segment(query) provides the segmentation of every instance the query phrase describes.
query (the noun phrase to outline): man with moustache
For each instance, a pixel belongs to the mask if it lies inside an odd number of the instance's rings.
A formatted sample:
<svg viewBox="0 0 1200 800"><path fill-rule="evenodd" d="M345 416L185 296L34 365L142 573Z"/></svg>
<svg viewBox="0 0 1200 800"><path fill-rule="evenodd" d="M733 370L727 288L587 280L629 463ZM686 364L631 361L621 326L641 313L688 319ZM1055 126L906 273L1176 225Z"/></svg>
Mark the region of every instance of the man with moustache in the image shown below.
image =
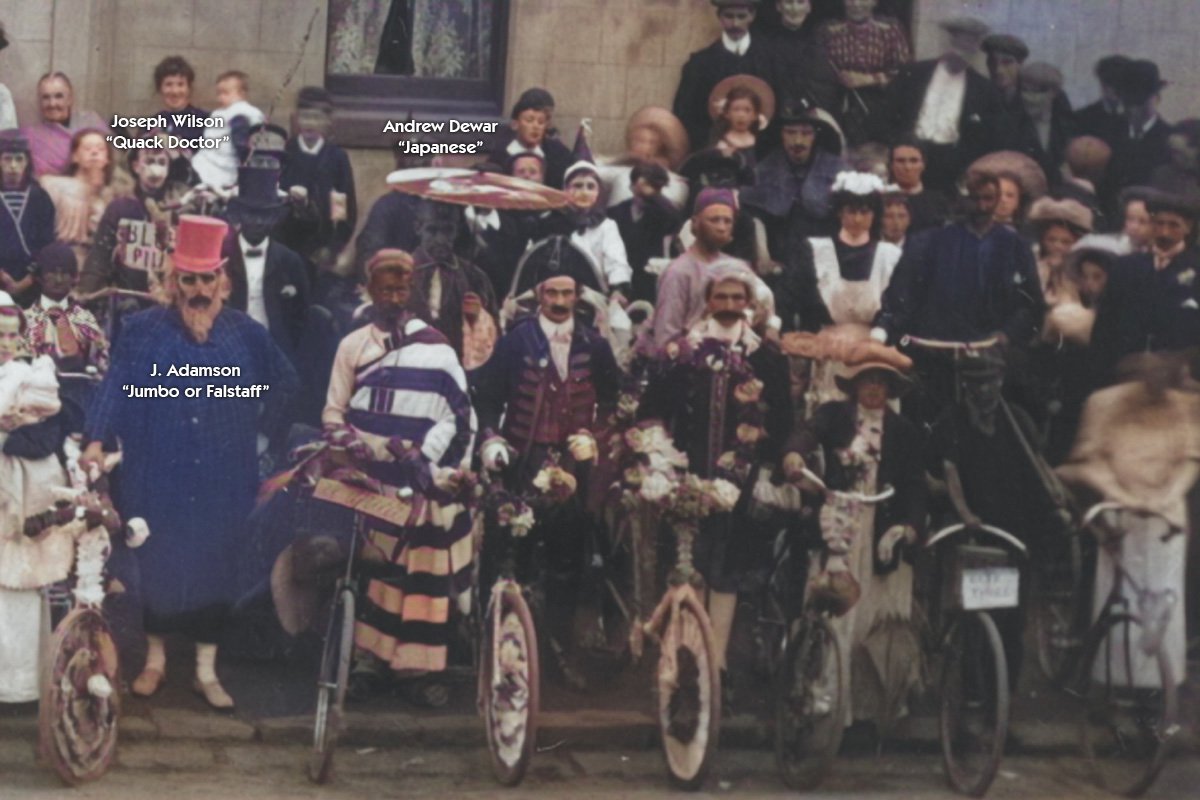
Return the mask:
<svg viewBox="0 0 1200 800"><path fill-rule="evenodd" d="M252 507L258 484L256 438L260 430L278 442L286 432L272 429L296 388L295 372L266 329L242 313L225 307L226 279L220 247L229 229L223 221L190 215L181 218L167 284L171 305L152 308L127 318L110 367L89 412L84 434L88 445L81 462L85 467L102 463L104 446L119 439L123 455L122 476L115 498L123 518L144 517L155 535L136 552L148 642L147 660L131 691L149 697L161 687L167 672L163 635L179 632L197 643L194 688L214 709L229 709L235 704L216 675L217 644L235 598L234 559L243 524ZM219 379L165 376L170 368L239 368L239 377ZM129 386L175 388L179 397L133 398ZM231 388L267 385L262 400L228 395Z"/></svg>
<svg viewBox="0 0 1200 800"><path fill-rule="evenodd" d="M346 335L337 348L322 420L327 441L356 455L356 466L381 485L385 499L412 493L422 500L403 523L366 514L362 552L366 584L355 629L355 645L365 657L354 668L365 691L391 676L416 679L403 685L410 702L439 707L449 700L445 685L428 675L446 669L450 632L449 608L452 597L465 598L470 587L473 556L470 514L458 489L458 470L468 467L476 428L465 373L445 337L408 310L414 259L401 250L383 249L368 262L368 290L372 303L365 313L368 323Z"/></svg>
<svg viewBox="0 0 1200 800"><path fill-rule="evenodd" d="M1016 232L994 222L994 213L1000 192L996 176L982 172L967 179L968 203L966 220L911 238L883 297L872 338L885 342L898 342L904 334L951 341L972 342L996 336L1014 348L1023 348L1030 340L1042 316L1042 292L1032 251Z"/></svg>
<svg viewBox="0 0 1200 800"><path fill-rule="evenodd" d="M661 419L678 448L688 456L688 469L703 479L723 478L746 492L754 485L760 465L772 464L778 469L783 444L789 437L793 418L787 358L773 345L755 334L745 316L756 290L755 276L739 261L710 269L702 284L705 315L667 346L665 369L652 378L637 414L643 419ZM708 604L724 687L730 687L725 670L725 653L731 632L740 579L754 567L752 525L743 501L732 511L703 519L695 546L696 564L709 589Z"/></svg>
<svg viewBox="0 0 1200 800"><path fill-rule="evenodd" d="M549 277L537 286L539 314L521 319L498 342L491 358L472 374L472 387L484 440L479 452L484 467L494 470L511 461L516 471L512 477L521 491L528 490L541 468L552 458L577 478L576 492L563 504L539 513L533 536L545 531L547 612L551 641L565 679L576 688L583 688L582 678L563 656L572 641L571 622L583 573L587 536L596 526L585 505L591 461L595 458L595 433L614 408L621 374L609 344L596 330L583 324L575 315L579 287L574 277L561 274ZM484 568L489 568L485 550Z"/></svg>

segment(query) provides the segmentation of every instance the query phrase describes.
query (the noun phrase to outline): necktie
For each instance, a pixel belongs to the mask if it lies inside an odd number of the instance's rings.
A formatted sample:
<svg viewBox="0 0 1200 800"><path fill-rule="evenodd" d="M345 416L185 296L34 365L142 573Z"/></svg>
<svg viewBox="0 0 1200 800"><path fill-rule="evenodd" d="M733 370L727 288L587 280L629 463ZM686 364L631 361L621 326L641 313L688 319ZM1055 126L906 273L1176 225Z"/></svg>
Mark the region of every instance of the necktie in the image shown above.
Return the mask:
<svg viewBox="0 0 1200 800"><path fill-rule="evenodd" d="M79 342L64 311L58 307L48 311L49 318L54 322L56 333L58 350L62 357L67 358L77 356L80 351Z"/></svg>

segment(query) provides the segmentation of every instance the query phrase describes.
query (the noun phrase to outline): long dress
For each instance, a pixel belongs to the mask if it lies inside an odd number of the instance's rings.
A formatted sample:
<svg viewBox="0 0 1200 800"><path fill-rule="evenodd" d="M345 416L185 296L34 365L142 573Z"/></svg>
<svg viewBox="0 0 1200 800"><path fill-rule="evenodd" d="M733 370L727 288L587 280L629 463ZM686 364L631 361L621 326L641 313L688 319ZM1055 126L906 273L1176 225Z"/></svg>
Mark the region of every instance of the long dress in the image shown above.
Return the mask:
<svg viewBox="0 0 1200 800"><path fill-rule="evenodd" d="M910 688L919 681L919 662L913 656L911 633L913 567L901 558L895 571L877 575L874 562L876 506L857 503L836 506L830 500L822 511L822 531L826 538L849 533L851 537L845 563L862 591L857 603L845 614L832 620L832 627L842 652L841 668L844 697L851 698L845 709L845 725L862 718L886 726L906 713L904 702ZM857 408L855 435L849 447L830 454L847 464L859 464L860 477L849 490L872 494L879 492L877 477L882 456L883 410L874 412Z"/></svg>
<svg viewBox="0 0 1200 800"><path fill-rule="evenodd" d="M862 246L850 246L832 238L811 238L818 291L833 321L836 334L851 341L869 339L870 327L882 304L882 298L902 252L898 247L886 242L871 242ZM847 399L835 383L836 365L830 362L815 363L807 407L813 409L825 402Z"/></svg>
<svg viewBox="0 0 1200 800"><path fill-rule="evenodd" d="M22 535L25 517L50 509L54 505L53 488L66 485L65 473L54 454L39 458L20 458L0 453L0 703L15 703L35 700L39 695L38 660L41 636L48 633L48 622L43 616L39 587L64 579L70 570L74 551L73 540L65 528L52 529L34 540ZM33 371L20 361L0 365L0 416L5 416L19 407L28 410L27 394L23 391ZM49 372L49 380L53 382L53 365L47 358L42 364L42 373ZM0 429L0 449L11 435L9 430ZM45 413L25 417L30 422Z"/></svg>

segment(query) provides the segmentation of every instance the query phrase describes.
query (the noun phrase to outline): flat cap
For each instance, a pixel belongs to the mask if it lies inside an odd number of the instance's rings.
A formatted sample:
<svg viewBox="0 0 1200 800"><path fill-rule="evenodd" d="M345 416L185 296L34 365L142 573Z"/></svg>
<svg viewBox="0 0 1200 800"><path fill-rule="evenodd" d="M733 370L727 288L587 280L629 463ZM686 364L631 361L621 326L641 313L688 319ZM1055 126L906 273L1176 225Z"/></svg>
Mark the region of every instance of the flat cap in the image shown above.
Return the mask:
<svg viewBox="0 0 1200 800"><path fill-rule="evenodd" d="M984 39L982 45L983 50L989 54L998 53L1012 56L1023 63L1030 53L1028 46L1024 41L1018 37L1010 34L991 34Z"/></svg>
<svg viewBox="0 0 1200 800"><path fill-rule="evenodd" d="M964 16L954 16L939 22L939 26L946 32L968 34L982 38L987 36L991 29L987 24L976 18Z"/></svg>
<svg viewBox="0 0 1200 800"><path fill-rule="evenodd" d="M1036 61L1024 64L1021 69L1020 76L1022 86L1035 91L1039 90L1044 91L1062 89L1064 78L1060 70L1046 62Z"/></svg>

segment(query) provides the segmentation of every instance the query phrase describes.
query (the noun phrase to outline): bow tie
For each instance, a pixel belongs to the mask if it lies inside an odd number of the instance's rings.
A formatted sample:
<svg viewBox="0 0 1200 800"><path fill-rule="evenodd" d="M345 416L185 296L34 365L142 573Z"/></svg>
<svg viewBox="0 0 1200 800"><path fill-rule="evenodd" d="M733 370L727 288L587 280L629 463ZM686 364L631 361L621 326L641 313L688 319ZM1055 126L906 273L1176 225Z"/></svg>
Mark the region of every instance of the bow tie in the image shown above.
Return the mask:
<svg viewBox="0 0 1200 800"><path fill-rule="evenodd" d="M571 341L571 333L560 330L555 332L549 337L549 341L553 343L564 344L569 344Z"/></svg>
<svg viewBox="0 0 1200 800"><path fill-rule="evenodd" d="M264 249L258 248L252 248L244 251L244 257L252 258L263 257L265 253Z"/></svg>

